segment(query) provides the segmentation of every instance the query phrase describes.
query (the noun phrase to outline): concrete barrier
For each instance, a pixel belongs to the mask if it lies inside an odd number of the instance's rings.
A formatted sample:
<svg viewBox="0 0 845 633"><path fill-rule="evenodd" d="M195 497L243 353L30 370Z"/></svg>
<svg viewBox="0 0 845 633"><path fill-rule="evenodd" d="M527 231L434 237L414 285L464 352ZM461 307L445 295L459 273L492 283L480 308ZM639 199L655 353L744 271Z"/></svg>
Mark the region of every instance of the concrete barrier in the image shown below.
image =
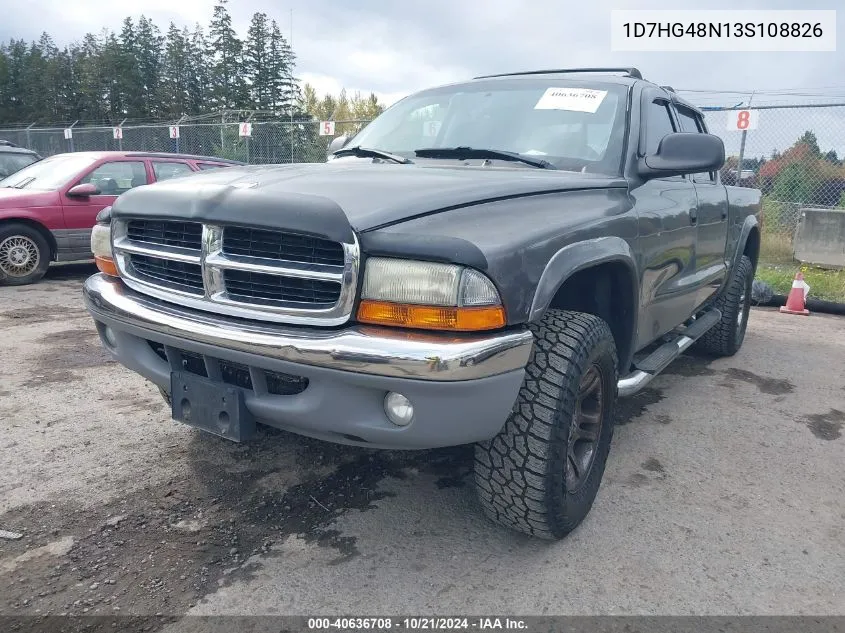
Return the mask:
<svg viewBox="0 0 845 633"><path fill-rule="evenodd" d="M826 268L845 268L845 209L823 209L803 208L793 245L795 259L803 263L811 264Z"/></svg>

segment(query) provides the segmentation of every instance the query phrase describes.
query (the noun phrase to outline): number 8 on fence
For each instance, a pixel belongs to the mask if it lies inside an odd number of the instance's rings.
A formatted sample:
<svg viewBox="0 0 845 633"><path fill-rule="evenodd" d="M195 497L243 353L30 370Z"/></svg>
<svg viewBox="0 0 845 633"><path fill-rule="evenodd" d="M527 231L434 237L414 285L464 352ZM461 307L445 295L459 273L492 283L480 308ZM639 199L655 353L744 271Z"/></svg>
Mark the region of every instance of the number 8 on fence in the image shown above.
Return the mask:
<svg viewBox="0 0 845 633"><path fill-rule="evenodd" d="M727 131L745 131L758 128L759 110L738 110L728 112L727 121Z"/></svg>

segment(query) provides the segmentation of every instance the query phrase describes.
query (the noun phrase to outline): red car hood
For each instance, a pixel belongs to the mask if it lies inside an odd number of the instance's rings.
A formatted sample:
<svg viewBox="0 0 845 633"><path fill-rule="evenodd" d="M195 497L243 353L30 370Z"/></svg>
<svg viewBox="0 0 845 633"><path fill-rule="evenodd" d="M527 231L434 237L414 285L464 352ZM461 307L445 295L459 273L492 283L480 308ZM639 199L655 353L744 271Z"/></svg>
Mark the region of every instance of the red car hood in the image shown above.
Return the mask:
<svg viewBox="0 0 845 633"><path fill-rule="evenodd" d="M43 207L57 204L58 200L58 192L54 191L43 191L9 188L4 188L0 187L0 209L38 207Z"/></svg>

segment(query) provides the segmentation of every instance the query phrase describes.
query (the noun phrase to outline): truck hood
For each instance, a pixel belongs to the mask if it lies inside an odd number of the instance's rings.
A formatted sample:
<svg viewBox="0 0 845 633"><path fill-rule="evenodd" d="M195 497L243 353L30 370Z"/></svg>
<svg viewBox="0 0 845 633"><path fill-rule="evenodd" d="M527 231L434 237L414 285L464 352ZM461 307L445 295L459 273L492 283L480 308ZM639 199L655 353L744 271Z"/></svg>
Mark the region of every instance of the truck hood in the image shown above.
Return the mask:
<svg viewBox="0 0 845 633"><path fill-rule="evenodd" d="M322 235L340 241L348 241L350 227L357 232L371 230L424 215L489 201L570 190L625 187L625 179L560 171L513 168L472 167L432 163L405 165L343 159L324 163L260 166L222 169L133 189L118 198L112 212L115 217L136 215L193 219L209 222L236 222Z"/></svg>
<svg viewBox="0 0 845 633"><path fill-rule="evenodd" d="M41 207L56 204L57 192L53 191L43 191L0 187L0 209L36 207Z"/></svg>

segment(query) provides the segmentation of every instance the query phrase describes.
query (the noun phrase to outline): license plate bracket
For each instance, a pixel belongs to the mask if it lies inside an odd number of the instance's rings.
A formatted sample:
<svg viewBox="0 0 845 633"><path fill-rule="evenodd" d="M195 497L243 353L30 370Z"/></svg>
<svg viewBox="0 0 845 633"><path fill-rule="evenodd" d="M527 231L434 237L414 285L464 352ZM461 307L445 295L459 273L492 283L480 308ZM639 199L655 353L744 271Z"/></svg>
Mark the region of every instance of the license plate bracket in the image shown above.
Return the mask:
<svg viewBox="0 0 845 633"><path fill-rule="evenodd" d="M243 390L235 387L186 372L171 372L171 411L173 419L177 421L235 442L243 442L249 440L255 432L256 422L246 407Z"/></svg>

